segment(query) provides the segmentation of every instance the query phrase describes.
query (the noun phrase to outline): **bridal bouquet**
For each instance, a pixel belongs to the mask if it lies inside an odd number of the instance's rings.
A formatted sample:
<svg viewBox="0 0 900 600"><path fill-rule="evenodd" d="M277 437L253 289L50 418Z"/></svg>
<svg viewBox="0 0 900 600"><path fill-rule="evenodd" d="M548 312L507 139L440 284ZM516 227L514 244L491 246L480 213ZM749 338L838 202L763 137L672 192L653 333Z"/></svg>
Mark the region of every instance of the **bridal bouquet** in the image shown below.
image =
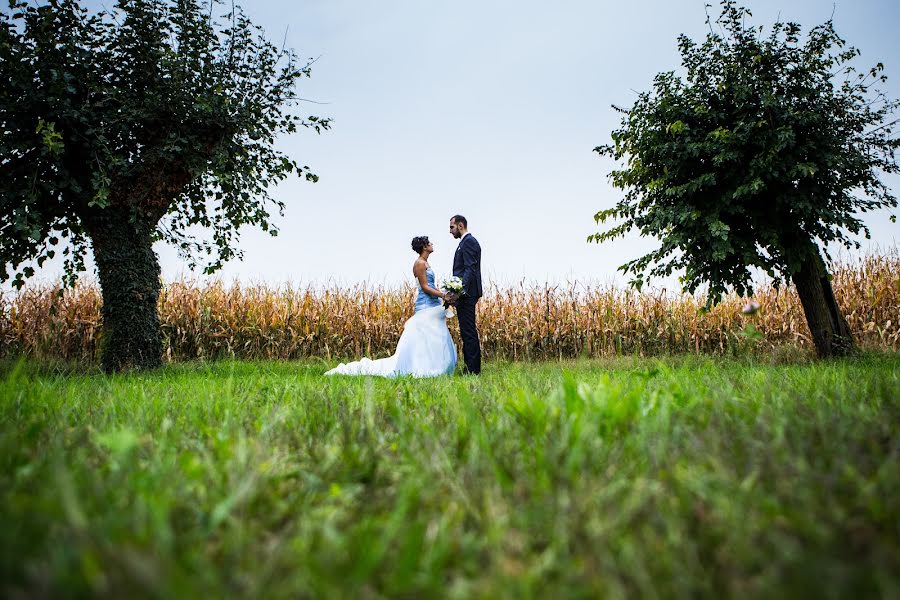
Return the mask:
<svg viewBox="0 0 900 600"><path fill-rule="evenodd" d="M453 293L461 296L464 288L462 279L456 276L453 276L448 279L444 280L441 284L441 288L444 292L449 293Z"/></svg>
<svg viewBox="0 0 900 600"><path fill-rule="evenodd" d="M441 283L441 289L446 293L452 293L458 296L463 295L464 291L464 288L462 279L456 276L452 276ZM446 300L444 303L444 307L448 309L448 318L454 316L452 311L449 309L450 305Z"/></svg>

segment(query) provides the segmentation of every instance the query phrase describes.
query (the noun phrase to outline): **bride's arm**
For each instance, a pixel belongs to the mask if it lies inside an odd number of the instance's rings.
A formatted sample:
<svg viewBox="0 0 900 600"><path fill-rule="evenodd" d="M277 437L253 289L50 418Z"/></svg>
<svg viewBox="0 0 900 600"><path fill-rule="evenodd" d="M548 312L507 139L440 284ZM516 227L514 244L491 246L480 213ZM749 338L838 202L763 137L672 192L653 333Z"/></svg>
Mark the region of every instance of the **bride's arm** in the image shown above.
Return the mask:
<svg viewBox="0 0 900 600"><path fill-rule="evenodd" d="M428 295L440 298L444 298L445 294L441 291L428 285L426 275L426 268L424 264L416 262L413 272L421 287Z"/></svg>

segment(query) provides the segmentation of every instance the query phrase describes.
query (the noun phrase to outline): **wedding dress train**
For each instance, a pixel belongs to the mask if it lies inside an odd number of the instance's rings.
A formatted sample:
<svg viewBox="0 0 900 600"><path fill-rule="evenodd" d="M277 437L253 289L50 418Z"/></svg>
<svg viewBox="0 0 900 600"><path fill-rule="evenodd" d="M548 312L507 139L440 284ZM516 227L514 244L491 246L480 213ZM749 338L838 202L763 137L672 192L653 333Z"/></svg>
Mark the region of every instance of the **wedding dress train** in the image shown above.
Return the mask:
<svg viewBox="0 0 900 600"><path fill-rule="evenodd" d="M426 294L420 287L416 302L416 312L405 324L394 354L385 358L373 360L366 358L350 363L342 363L337 367L326 372L325 375L364 375L390 377L409 375L417 377L429 377L450 374L455 370L457 359L456 348L446 323L447 311L443 308L441 299ZM428 268L426 275L429 286L434 287L434 272Z"/></svg>

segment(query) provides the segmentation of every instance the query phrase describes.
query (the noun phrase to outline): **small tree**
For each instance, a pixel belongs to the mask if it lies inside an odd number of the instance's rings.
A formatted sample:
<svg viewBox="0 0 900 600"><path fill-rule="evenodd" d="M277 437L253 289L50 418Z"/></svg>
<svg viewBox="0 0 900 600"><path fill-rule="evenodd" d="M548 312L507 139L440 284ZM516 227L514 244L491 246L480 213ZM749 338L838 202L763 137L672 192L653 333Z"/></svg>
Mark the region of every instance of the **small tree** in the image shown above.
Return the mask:
<svg viewBox="0 0 900 600"><path fill-rule="evenodd" d="M819 357L841 355L852 349L852 336L836 301L819 245L834 241L859 248L846 234L870 233L856 214L883 207L897 207L897 200L880 180L878 174L898 172L891 116L898 105L873 88L873 84L885 80L882 64L859 75L849 63L860 53L840 39L830 21L811 30L801 45L799 24L777 22L768 36L743 24L750 11L724 0L718 21L722 34L711 31L701 46L683 35L678 38L686 79L671 72L656 75L652 92L642 93L624 116L620 128L612 133L613 144L596 148L597 153L627 162L609 175L614 186L627 192L614 207L596 213L595 221L621 220L616 226L588 237L589 241L604 242L633 230L659 238L660 248L619 267L638 289L647 276L666 276L682 268L684 289L693 293L703 283L709 284L709 303L717 302L729 288L743 294L752 293L751 266L763 269L777 283L786 279L795 283Z"/></svg>
<svg viewBox="0 0 900 600"><path fill-rule="evenodd" d="M239 10L217 16L216 6L193 0L118 0L111 11L90 12L74 0L51 0L43 7L12 0L0 19L0 223L0 277L19 287L35 272L27 263L36 260L39 266L64 245L66 283L72 285L83 268L88 245L93 251L103 295L102 364L108 371L159 366L162 350L157 304L160 291L160 268L151 244L160 239L175 244L192 269L201 263L209 274L240 253L235 247L240 227L253 224L275 235L270 208L283 212L284 204L269 197L270 187L293 172L315 182L313 173L273 148L277 137L305 127L318 131L329 126L328 119L302 118L293 113L297 79L310 76L310 63L298 63L292 52L272 46ZM211 238L195 236L203 227L211 231Z"/></svg>

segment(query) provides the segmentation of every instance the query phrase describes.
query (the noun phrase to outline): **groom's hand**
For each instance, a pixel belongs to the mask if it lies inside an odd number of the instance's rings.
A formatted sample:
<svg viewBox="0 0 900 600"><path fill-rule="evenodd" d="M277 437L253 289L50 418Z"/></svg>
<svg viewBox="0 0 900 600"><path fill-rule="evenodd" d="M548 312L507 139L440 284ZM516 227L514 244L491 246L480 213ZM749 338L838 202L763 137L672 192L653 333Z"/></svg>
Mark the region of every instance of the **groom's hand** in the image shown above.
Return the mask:
<svg viewBox="0 0 900 600"><path fill-rule="evenodd" d="M459 296L452 292L446 293L444 298L445 302L449 305L455 305L459 298Z"/></svg>

